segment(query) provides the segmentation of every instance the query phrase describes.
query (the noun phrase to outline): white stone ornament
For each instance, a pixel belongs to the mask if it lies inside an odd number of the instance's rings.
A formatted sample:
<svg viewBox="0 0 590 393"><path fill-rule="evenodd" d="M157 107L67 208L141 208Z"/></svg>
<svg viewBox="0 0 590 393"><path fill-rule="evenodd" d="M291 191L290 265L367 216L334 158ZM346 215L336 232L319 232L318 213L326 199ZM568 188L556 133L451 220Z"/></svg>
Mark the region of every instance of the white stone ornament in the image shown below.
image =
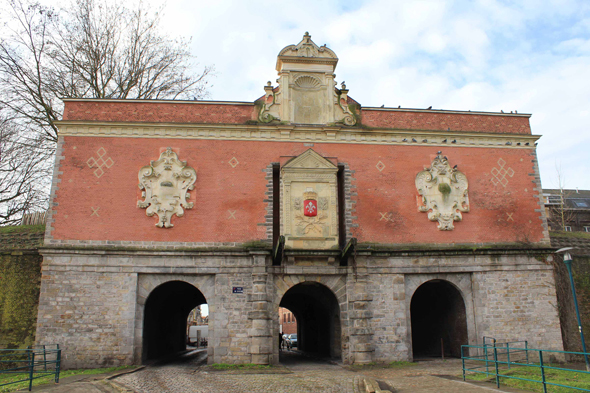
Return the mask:
<svg viewBox="0 0 590 393"><path fill-rule="evenodd" d="M338 168L334 163L310 149L291 159L281 169L282 204L281 225L281 234L285 236L285 247L296 249L329 249L338 246L337 177Z"/></svg>
<svg viewBox="0 0 590 393"><path fill-rule="evenodd" d="M469 212L468 187L468 182L466 176L455 167L451 168L447 158L439 151L437 156L432 162L430 167L418 173L415 180L416 187L419 193L422 197L422 203L419 207L419 212L428 212L428 217L430 221L439 221L438 230L454 230L453 222L462 220L462 212Z"/></svg>
<svg viewBox="0 0 590 393"><path fill-rule="evenodd" d="M184 215L184 209L191 209L195 205L191 202L187 202L190 195L188 191L194 189L194 184L197 177L195 169L187 165L187 161L180 161L176 153L169 147L162 153L157 161L151 161L149 165L140 169L139 174L139 188L143 190L142 196L145 200L136 202L139 208L146 208L146 216L158 215L159 220L156 226L162 228L169 228L173 227L171 220L172 215L176 214L179 218Z"/></svg>
<svg viewBox="0 0 590 393"><path fill-rule="evenodd" d="M344 126L350 127L357 124L357 119L353 111L357 104L349 105L348 90L343 81L341 89L337 89L334 72L338 61L336 54L324 45L320 47L312 41L310 35L306 32L300 42L296 45L290 45L282 49L278 55L276 69L279 73L278 86L273 87L270 81L264 88L265 95L256 102L258 109L258 119L260 123L280 122L300 124L316 124Z"/></svg>

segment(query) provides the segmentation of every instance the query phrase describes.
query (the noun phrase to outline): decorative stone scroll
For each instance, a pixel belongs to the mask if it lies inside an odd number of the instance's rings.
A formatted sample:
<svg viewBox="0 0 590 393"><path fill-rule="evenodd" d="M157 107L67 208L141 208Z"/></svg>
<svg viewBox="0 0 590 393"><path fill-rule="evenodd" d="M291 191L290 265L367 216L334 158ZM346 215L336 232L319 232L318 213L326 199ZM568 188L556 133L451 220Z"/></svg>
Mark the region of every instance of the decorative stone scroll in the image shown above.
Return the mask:
<svg viewBox="0 0 590 393"><path fill-rule="evenodd" d="M146 208L146 216L158 215L159 220L156 226L162 228L162 227L169 228L173 227L171 220L172 215L176 214L179 218L184 215L184 209L192 209L194 205L192 202L188 202L189 195L188 191L194 189L194 184L197 177L195 169L187 165L187 161L180 161L176 153L169 147L162 153L157 161L151 161L149 165L140 169L139 174L139 188L143 190L142 197L146 199L137 202L138 208Z"/></svg>
<svg viewBox="0 0 590 393"><path fill-rule="evenodd" d="M321 156L311 149L310 149L286 163L281 170L283 192L281 225L286 247L298 249L329 249L338 245L337 206L337 167L331 162Z"/></svg>
<svg viewBox="0 0 590 393"><path fill-rule="evenodd" d="M350 109L348 105L348 91L349 91L346 87L345 82L342 82L341 85L340 93L338 96L338 103L340 107L343 112L343 117L341 121L348 126L352 126L356 124L356 118Z"/></svg>
<svg viewBox="0 0 590 393"><path fill-rule="evenodd" d="M278 114L273 115L270 112L271 107L275 104L275 96L273 87L270 80L264 88L265 95L261 104L260 102L260 109L258 119L261 123L268 123L274 120L281 120L278 118Z"/></svg>
<svg viewBox="0 0 590 393"><path fill-rule="evenodd" d="M449 163L447 157L443 157L439 150L437 157L432 162L430 167L418 173L415 180L416 187L419 193L422 197L422 203L419 207L419 212L428 212L428 217L430 221L439 221L438 230L454 230L453 221L462 221L462 212L469 212L468 187L468 182L466 177L462 172L458 171L456 164L452 169Z"/></svg>

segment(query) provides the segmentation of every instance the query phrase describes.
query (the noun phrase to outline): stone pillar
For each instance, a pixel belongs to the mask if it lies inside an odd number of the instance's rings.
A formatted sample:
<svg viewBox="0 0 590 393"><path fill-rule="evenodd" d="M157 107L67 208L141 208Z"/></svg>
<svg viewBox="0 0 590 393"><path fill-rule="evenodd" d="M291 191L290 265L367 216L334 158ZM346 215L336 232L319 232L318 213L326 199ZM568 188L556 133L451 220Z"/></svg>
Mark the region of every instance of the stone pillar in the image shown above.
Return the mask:
<svg viewBox="0 0 590 393"><path fill-rule="evenodd" d="M356 277L349 275L349 288L351 288L349 300L349 311L348 316L350 323L350 342L351 362L354 364L366 364L372 361L373 355L372 332L370 322L372 315L370 308L370 303L372 300L372 296L369 292L369 274L357 274Z"/></svg>
<svg viewBox="0 0 590 393"><path fill-rule="evenodd" d="M266 272L266 252L259 255L253 255L253 260L254 264L252 276L253 287L250 297L251 309L248 313L248 317L252 322L252 328L249 330L251 362L255 364L272 364L272 359L273 345L272 322L270 313L271 305L267 292L267 285L268 275Z"/></svg>

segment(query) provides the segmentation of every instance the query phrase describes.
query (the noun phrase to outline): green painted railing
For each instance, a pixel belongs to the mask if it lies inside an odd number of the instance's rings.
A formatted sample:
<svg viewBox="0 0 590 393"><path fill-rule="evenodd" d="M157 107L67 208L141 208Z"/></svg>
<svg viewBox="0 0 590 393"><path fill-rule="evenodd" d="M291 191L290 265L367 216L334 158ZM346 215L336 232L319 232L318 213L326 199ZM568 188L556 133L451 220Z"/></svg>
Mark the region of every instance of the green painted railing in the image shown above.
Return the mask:
<svg viewBox="0 0 590 393"><path fill-rule="evenodd" d="M30 347L27 349L0 349L0 378L0 387L21 382L29 382L29 392L32 388L33 380L43 377L50 376L54 376L55 383L59 383L59 379L61 359L61 351L58 345L41 345ZM14 377L5 382L7 375Z"/></svg>
<svg viewBox="0 0 590 393"><path fill-rule="evenodd" d="M505 342L499 343L492 339L488 341L484 337L484 345L461 345L463 381L468 373L479 373L495 378L496 387L500 388L500 378L512 379L542 384L543 393L548 393L548 387L556 386L579 391L590 392L590 389L558 383L551 379L548 370L556 370L569 373L573 375L590 374L589 371L562 367L556 367L558 358L563 361L568 357L582 357L588 355L587 353L579 352L548 350L535 349L529 348L527 342ZM528 370L538 370L538 379L523 378L505 373L517 367L521 367ZM527 345L516 345L519 343L526 343Z"/></svg>

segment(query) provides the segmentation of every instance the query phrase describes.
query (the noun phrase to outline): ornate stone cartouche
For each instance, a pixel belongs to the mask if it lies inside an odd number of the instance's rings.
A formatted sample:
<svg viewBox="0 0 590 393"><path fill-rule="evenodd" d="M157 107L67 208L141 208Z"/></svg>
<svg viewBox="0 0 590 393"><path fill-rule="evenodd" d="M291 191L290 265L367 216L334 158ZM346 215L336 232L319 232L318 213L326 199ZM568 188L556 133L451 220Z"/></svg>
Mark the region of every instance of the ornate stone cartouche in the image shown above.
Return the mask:
<svg viewBox="0 0 590 393"><path fill-rule="evenodd" d="M457 170L457 166L451 168L447 158L439 151L436 157L432 162L430 167L418 173L415 180L416 187L419 193L422 197L422 203L419 207L419 212L428 212L428 217L430 221L439 221L438 230L454 230L453 222L462 220L462 212L468 212L470 208L468 196L468 182L466 176L461 172Z"/></svg>
<svg viewBox="0 0 590 393"><path fill-rule="evenodd" d="M146 208L146 216L158 215L159 220L156 226L162 228L162 227L169 228L173 227L171 220L172 215L176 214L179 218L184 215L184 209L189 209L193 208L193 203L188 201L190 194L187 192L194 189L194 184L197 177L196 172L192 167L188 166L186 161L180 161L176 153L169 147L162 153L157 161L151 161L150 165L142 167L139 172L139 187L142 191L142 196L145 200L136 202L139 208Z"/></svg>

